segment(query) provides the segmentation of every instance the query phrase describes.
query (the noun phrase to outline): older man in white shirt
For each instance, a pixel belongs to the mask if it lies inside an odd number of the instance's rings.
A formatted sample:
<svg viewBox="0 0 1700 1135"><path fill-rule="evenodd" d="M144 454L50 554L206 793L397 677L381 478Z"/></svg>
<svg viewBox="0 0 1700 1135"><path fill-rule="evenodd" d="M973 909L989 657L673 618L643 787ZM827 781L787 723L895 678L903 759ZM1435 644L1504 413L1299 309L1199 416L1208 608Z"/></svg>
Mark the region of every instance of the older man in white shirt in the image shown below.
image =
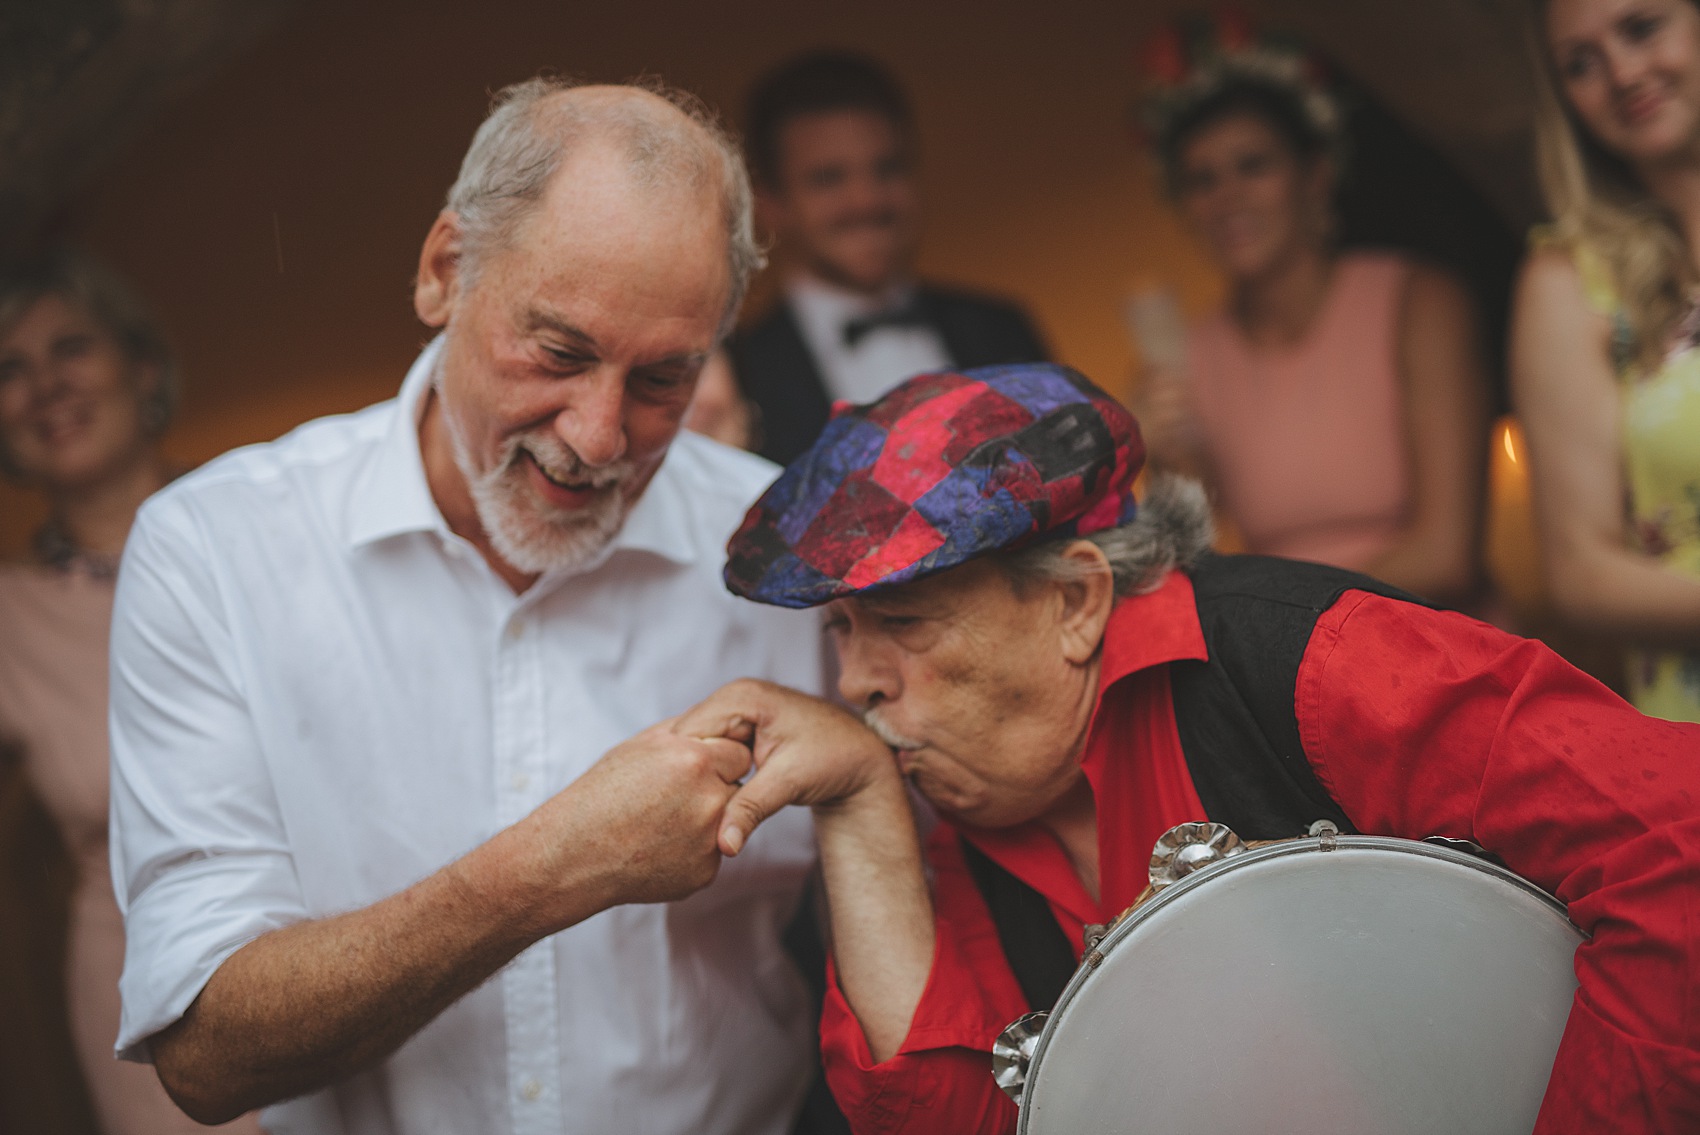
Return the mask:
<svg viewBox="0 0 1700 1135"><path fill-rule="evenodd" d="M153 499L139 515L121 574L113 638L113 868L128 933L120 1055L153 1060L166 1087L193 1117L212 1122L260 1105L271 1132L783 1132L804 1090L812 1042L804 989L778 943L813 857L806 823L770 824L738 859L721 864L714 840L723 805L750 762L743 746L648 729L739 674L819 686L820 639L810 618L737 602L719 585L723 542L772 472L767 463L678 431L698 370L727 325L759 256L750 233L748 186L734 148L690 102L630 88L579 87L539 80L507 90L478 134L421 255L414 305L439 335L414 364L396 400L218 459Z"/></svg>

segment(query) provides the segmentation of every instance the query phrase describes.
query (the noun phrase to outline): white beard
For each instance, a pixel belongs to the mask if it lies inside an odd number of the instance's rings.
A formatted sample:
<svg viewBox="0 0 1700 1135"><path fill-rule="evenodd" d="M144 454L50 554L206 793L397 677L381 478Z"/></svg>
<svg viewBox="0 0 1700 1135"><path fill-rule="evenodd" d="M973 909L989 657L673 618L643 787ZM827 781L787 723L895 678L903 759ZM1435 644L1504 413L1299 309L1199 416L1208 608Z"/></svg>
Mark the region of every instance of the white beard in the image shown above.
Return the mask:
<svg viewBox="0 0 1700 1135"><path fill-rule="evenodd" d="M505 439L492 466L481 469L447 400L442 398L442 411L457 467L466 479L481 526L497 553L513 568L529 574L582 567L592 561L620 530L633 502L627 488L637 470L629 461L621 460L600 468L591 468L554 433L542 428ZM548 477L556 481L593 484L599 492L596 500L580 508L560 509L539 498L529 482L523 454L529 454Z"/></svg>

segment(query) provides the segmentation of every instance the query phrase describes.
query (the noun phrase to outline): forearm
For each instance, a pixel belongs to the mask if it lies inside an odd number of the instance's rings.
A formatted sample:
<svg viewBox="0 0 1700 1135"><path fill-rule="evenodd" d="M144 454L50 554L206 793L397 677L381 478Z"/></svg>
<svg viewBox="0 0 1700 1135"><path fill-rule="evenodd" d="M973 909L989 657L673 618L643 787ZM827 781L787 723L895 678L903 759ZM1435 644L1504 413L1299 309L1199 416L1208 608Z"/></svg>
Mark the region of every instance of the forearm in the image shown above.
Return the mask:
<svg viewBox="0 0 1700 1135"><path fill-rule="evenodd" d="M1512 373L1515 402L1526 433L1530 484L1546 580L1554 608L1575 625L1623 640L1652 645L1692 646L1700 642L1700 582L1668 568L1656 559L1627 546L1623 506L1626 498L1624 408L1610 352L1611 324L1587 305L1579 275L1567 254L1554 250L1532 256L1519 287L1513 332Z"/></svg>
<svg viewBox="0 0 1700 1135"><path fill-rule="evenodd" d="M1402 301L1398 358L1405 453L1409 472L1408 513L1394 541L1367 570L1371 575L1439 603L1459 605L1471 598L1478 582L1478 557L1489 446L1487 383L1471 303L1456 281L1425 268L1414 269Z"/></svg>
<svg viewBox="0 0 1700 1135"><path fill-rule="evenodd" d="M1649 646L1692 647L1700 643L1700 581L1676 572L1655 559L1624 547L1578 548L1552 545L1547 552L1547 575L1554 606L1566 620L1582 628Z"/></svg>
<svg viewBox="0 0 1700 1135"><path fill-rule="evenodd" d="M853 796L814 810L829 910L833 958L839 986L860 1024L875 1062L894 1056L906 1035L931 973L934 950L934 913L922 865L922 853L904 783L893 769Z"/></svg>
<svg viewBox="0 0 1700 1135"><path fill-rule="evenodd" d="M221 965L183 1017L149 1042L160 1078L180 1107L201 1122L221 1122L254 1108L321 1088L379 1061L534 941L599 910L608 903L590 871L565 887L543 885L530 821L508 830L419 883L367 908L274 931L244 946Z"/></svg>
<svg viewBox="0 0 1700 1135"><path fill-rule="evenodd" d="M1366 574L1422 597L1447 606L1456 606L1469 601L1477 582L1473 540L1455 538L1453 534L1438 538L1417 529L1407 529L1393 546L1365 569Z"/></svg>

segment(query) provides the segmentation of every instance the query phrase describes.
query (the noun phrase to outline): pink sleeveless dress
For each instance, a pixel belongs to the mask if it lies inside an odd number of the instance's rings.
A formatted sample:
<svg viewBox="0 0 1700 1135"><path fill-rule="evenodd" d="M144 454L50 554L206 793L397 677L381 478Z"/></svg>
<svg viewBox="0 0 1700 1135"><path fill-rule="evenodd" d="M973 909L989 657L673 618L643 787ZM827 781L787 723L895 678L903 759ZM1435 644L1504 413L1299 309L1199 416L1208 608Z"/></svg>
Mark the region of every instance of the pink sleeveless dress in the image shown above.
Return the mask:
<svg viewBox="0 0 1700 1135"><path fill-rule="evenodd" d="M1356 570L1365 569L1393 544L1409 507L1411 474L1397 364L1398 319L1411 262L1391 253L1344 254L1337 263L1328 296L1303 342L1277 351L1252 349L1226 312L1218 312L1192 328L1187 346L1192 409L1218 482L1219 504L1241 533L1246 551L1325 563Z"/></svg>
<svg viewBox="0 0 1700 1135"><path fill-rule="evenodd" d="M123 923L114 896L108 859L108 745L107 734L108 638L114 596L113 583L80 572L0 563L0 734L22 746L26 772L76 864L77 880L71 903L66 991L72 1033L102 1135L185 1135L213 1130L258 1135L261 1130L253 1114L217 1128L206 1128L189 1119L169 1099L150 1065L117 1062L113 1054L120 1014L118 983L125 945Z"/></svg>

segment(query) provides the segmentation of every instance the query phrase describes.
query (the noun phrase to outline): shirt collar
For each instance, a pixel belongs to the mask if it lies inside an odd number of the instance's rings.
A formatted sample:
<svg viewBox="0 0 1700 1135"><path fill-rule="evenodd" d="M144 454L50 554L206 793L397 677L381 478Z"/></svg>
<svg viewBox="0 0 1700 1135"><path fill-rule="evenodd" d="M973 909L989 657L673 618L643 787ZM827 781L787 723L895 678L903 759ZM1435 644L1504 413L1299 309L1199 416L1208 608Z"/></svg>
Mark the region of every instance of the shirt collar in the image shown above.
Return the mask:
<svg viewBox="0 0 1700 1135"><path fill-rule="evenodd" d="M1100 704L1111 686L1133 673L1172 661L1208 659L1208 653L1198 617L1193 587L1183 570L1170 570L1154 591L1121 599L1113 609L1105 631L1098 695Z"/></svg>
<svg viewBox="0 0 1700 1135"><path fill-rule="evenodd" d="M441 335L426 346L409 370L396 399L396 411L373 459L350 501L348 536L351 547L358 547L397 535L413 532L434 532L446 540L454 537L429 490L420 447L419 425L442 349ZM620 551L649 552L680 564L695 563L699 552L691 538L692 524L685 475L675 468L669 452L614 538L592 562L560 575L576 575L596 568Z"/></svg>
<svg viewBox="0 0 1700 1135"><path fill-rule="evenodd" d="M357 484L348 507L348 539L351 547L360 547L395 535L419 531L434 531L445 537L451 534L429 490L420 449L419 427L427 396L432 386L443 340L440 335L429 343L410 367L395 401L395 413L370 465Z"/></svg>

